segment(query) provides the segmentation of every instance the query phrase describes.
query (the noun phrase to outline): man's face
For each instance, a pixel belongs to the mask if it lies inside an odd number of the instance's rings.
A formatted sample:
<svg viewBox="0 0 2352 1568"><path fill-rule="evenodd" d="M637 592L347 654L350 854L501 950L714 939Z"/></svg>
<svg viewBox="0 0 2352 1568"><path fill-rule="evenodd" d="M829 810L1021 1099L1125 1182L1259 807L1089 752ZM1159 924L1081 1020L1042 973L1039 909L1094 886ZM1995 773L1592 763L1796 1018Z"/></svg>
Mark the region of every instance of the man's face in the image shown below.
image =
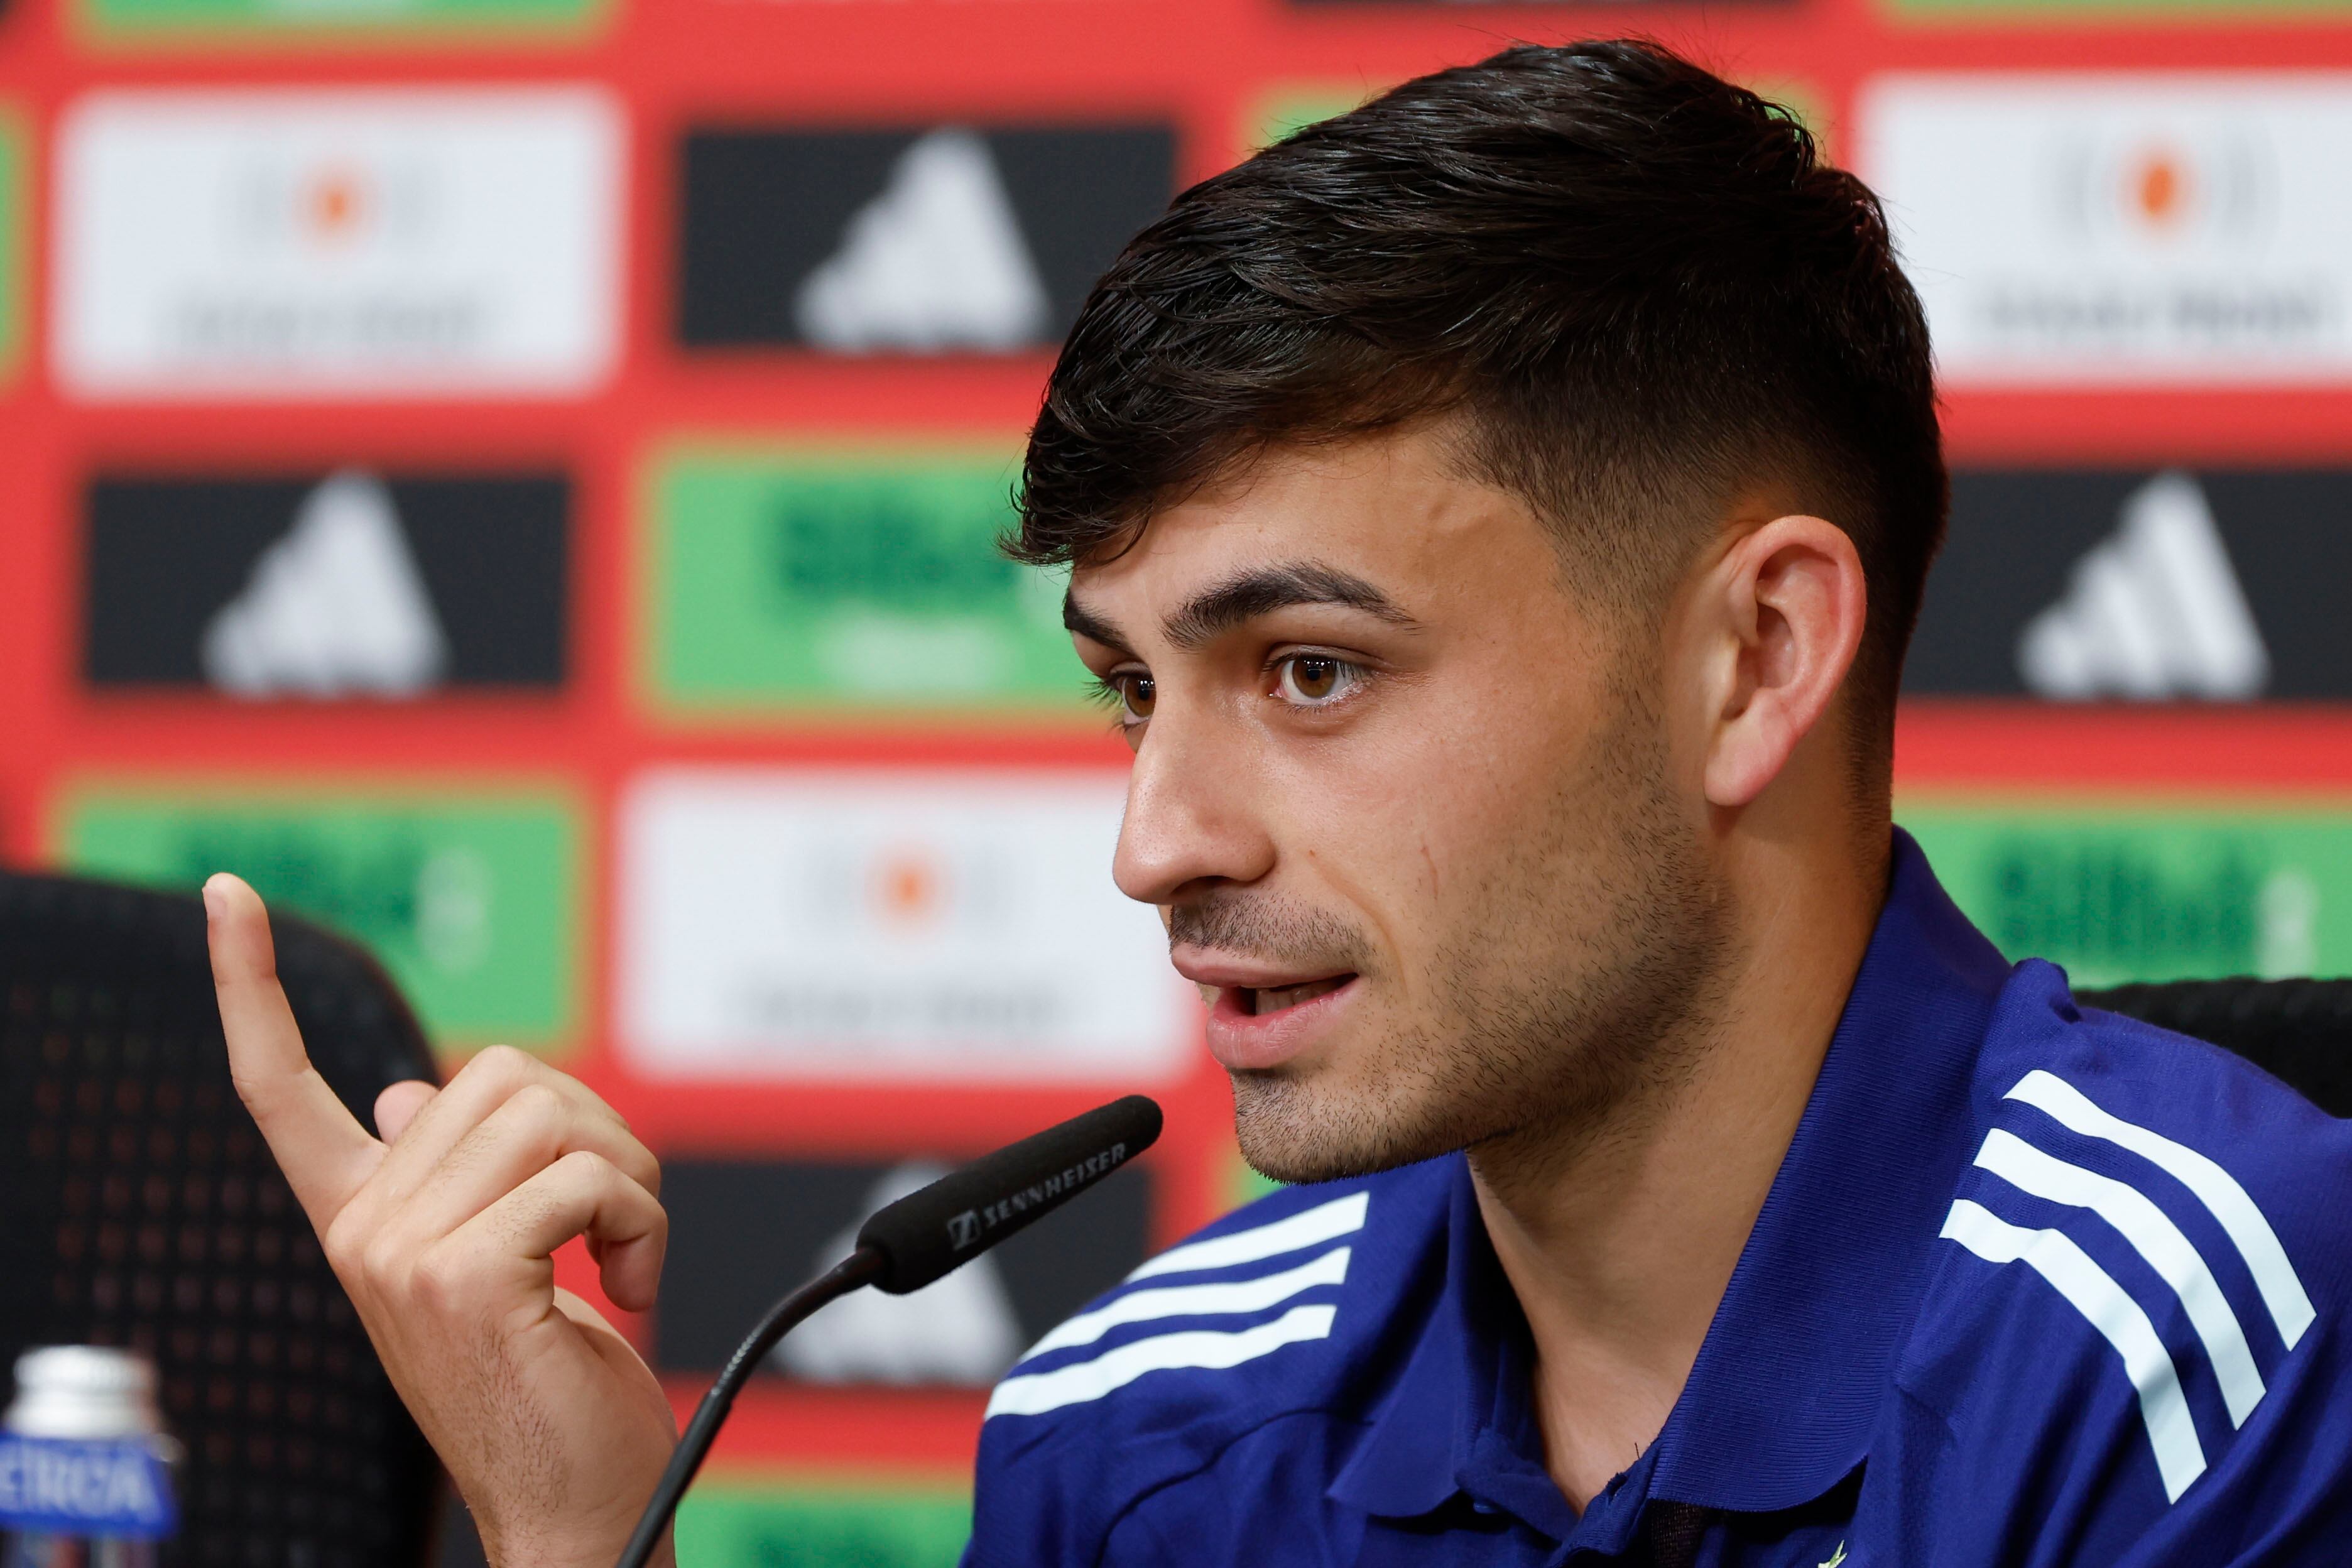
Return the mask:
<svg viewBox="0 0 2352 1568"><path fill-rule="evenodd" d="M1329 1179L1593 1119L1649 1076L1674 1070L1658 1047L1720 968L1727 910L1706 852L1696 760L1677 757L1656 616L1600 613L1563 583L1558 545L1522 500L1464 478L1439 431L1427 429L1336 447L1267 454L1239 480L1159 513L1129 553L1074 573L1070 618L1080 656L1118 694L1136 759L1114 873L1122 890L1163 910L1175 963L1210 1002L1210 1049L1233 1078L1242 1151L1259 1170L1284 1180Z"/></svg>

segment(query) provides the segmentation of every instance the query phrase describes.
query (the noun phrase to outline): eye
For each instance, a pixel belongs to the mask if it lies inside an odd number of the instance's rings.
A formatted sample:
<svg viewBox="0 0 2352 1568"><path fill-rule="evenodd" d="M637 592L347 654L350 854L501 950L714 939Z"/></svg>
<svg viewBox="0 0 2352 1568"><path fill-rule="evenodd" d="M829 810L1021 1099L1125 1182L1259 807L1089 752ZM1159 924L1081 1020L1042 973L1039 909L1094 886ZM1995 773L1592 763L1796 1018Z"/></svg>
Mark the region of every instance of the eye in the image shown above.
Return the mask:
<svg viewBox="0 0 2352 1568"><path fill-rule="evenodd" d="M1152 676L1143 671L1125 670L1115 672L1105 678L1105 683L1116 696L1119 704L1121 722L1129 725L1143 723L1151 717L1156 700L1156 684Z"/></svg>
<svg viewBox="0 0 2352 1568"><path fill-rule="evenodd" d="M1353 694L1362 683L1365 673L1362 667L1331 655L1303 653L1287 656L1276 663L1275 695L1297 707L1311 708L1328 707Z"/></svg>

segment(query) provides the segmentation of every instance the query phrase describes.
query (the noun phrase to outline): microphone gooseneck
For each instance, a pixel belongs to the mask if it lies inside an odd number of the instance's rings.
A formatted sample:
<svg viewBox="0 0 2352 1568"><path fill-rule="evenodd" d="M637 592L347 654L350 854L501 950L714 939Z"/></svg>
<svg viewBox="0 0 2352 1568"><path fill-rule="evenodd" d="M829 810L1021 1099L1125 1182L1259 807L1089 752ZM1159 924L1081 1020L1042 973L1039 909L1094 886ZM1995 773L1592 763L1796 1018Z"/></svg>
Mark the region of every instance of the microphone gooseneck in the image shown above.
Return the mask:
<svg viewBox="0 0 2352 1568"><path fill-rule="evenodd" d="M864 1223L849 1258L774 1305L737 1349L695 1411L615 1567L645 1568L744 1384L786 1332L828 1302L868 1284L896 1295L919 1289L980 1255L1112 1173L1155 1142L1163 1125L1160 1108L1146 1096L1129 1096L1007 1146L884 1208Z"/></svg>

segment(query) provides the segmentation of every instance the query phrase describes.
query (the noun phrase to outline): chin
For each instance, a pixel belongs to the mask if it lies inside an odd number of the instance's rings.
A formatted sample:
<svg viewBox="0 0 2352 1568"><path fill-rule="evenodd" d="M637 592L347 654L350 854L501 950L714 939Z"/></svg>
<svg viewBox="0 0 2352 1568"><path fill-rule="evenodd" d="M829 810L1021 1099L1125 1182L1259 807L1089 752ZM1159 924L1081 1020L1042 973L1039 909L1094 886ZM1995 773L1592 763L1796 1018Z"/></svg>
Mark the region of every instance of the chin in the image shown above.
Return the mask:
<svg viewBox="0 0 2352 1568"><path fill-rule="evenodd" d="M1278 1073L1232 1072L1237 1140L1244 1161L1261 1175L1284 1184L1301 1184L1368 1175L1445 1154L1469 1145L1475 1139L1455 1135L1420 1108L1397 1103L1395 1098Z"/></svg>

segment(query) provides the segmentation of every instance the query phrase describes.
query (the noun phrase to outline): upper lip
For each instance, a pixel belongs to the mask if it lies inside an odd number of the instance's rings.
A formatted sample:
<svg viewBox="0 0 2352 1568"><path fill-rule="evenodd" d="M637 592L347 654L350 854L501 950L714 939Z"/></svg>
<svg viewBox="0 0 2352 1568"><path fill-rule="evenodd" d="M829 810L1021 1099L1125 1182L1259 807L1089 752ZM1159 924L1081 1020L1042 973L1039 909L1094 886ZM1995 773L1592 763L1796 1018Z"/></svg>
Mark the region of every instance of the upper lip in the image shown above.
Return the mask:
<svg viewBox="0 0 2352 1568"><path fill-rule="evenodd" d="M1280 989L1351 974L1352 971L1342 969L1302 970L1280 967L1244 956L1179 948L1171 951L1171 963L1180 974L1195 984L1222 988Z"/></svg>

